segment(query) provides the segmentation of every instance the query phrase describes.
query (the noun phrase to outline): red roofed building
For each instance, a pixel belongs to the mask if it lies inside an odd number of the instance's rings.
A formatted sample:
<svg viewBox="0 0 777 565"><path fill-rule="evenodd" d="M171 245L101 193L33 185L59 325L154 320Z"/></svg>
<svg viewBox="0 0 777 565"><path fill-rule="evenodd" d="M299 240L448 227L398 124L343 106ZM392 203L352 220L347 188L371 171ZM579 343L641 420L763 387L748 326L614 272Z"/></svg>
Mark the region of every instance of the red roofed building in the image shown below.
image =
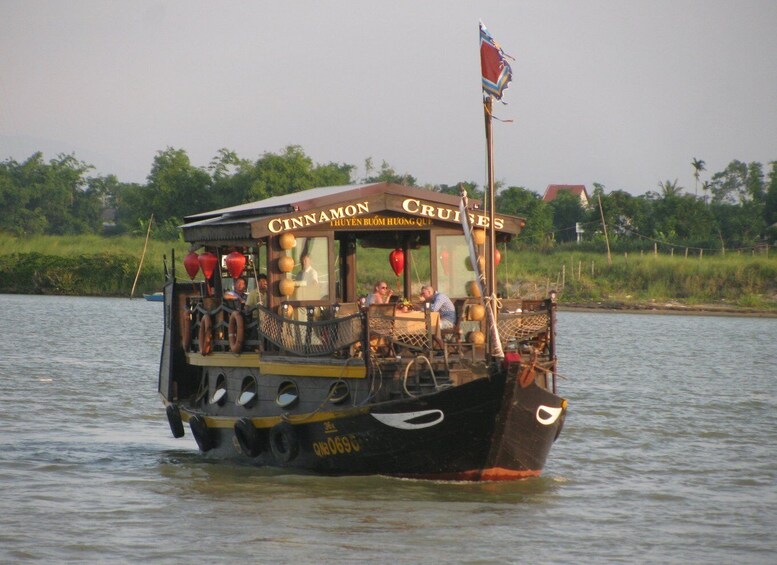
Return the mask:
<svg viewBox="0 0 777 565"><path fill-rule="evenodd" d="M552 184L547 187L543 197L543 201L548 202L555 200L560 192L569 192L579 197L583 206L585 207L589 206L589 199L585 185L576 185Z"/></svg>

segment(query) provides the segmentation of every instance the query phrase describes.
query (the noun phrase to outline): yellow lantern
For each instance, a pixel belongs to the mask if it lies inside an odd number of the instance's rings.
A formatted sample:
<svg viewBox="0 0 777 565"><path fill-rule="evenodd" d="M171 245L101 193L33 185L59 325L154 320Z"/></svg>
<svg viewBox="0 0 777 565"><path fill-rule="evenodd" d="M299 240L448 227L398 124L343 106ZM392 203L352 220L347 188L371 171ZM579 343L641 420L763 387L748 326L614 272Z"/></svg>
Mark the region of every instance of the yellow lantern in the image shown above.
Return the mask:
<svg viewBox="0 0 777 565"><path fill-rule="evenodd" d="M278 315L285 318L292 318L294 313L294 308L287 304L283 304L278 307Z"/></svg>
<svg viewBox="0 0 777 565"><path fill-rule="evenodd" d="M285 296L289 296L293 294L295 289L295 285L293 280L288 278L283 278L279 283L279 290L281 295Z"/></svg>
<svg viewBox="0 0 777 565"><path fill-rule="evenodd" d="M473 331L468 334L468 341L473 344L478 345L483 345L485 342L485 335L480 331Z"/></svg>
<svg viewBox="0 0 777 565"><path fill-rule="evenodd" d="M477 282L473 280L466 283L466 291L468 296L475 297L481 297L481 293L480 288Z"/></svg>
<svg viewBox="0 0 777 565"><path fill-rule="evenodd" d="M474 321L480 321L484 319L485 315L485 307L480 304L474 304L469 307L468 312L468 316L469 320Z"/></svg>
<svg viewBox="0 0 777 565"><path fill-rule="evenodd" d="M286 250L296 247L296 240L295 236L291 233L288 232L283 234L279 238L279 245L281 249Z"/></svg>
<svg viewBox="0 0 777 565"><path fill-rule="evenodd" d="M472 234L475 244L480 245L484 245L486 238L486 233L484 229L480 228L476 228L472 230Z"/></svg>
<svg viewBox="0 0 777 565"><path fill-rule="evenodd" d="M278 259L278 268L280 272L287 273L292 271L295 263L293 258L287 255L284 255Z"/></svg>
<svg viewBox="0 0 777 565"><path fill-rule="evenodd" d="M485 259L481 254L477 258L477 263L480 274L485 271ZM471 260L468 255L465 259L465 266L468 271L474 271Z"/></svg>

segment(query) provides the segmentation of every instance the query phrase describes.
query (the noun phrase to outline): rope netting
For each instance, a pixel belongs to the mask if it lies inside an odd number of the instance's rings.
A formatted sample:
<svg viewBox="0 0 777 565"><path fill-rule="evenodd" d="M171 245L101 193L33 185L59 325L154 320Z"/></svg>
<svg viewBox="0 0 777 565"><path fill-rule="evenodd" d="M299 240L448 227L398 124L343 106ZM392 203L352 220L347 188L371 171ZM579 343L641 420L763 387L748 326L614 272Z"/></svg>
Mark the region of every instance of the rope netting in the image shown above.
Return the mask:
<svg viewBox="0 0 777 565"><path fill-rule="evenodd" d="M296 320L282 317L263 307L259 306L257 310L259 336L264 338L278 347L292 354L306 357L330 355L353 345L361 341L362 323L362 315L358 313L346 317L320 320L311 319L303 320ZM304 317L308 315L306 310L298 308L300 317Z"/></svg>
<svg viewBox="0 0 777 565"><path fill-rule="evenodd" d="M544 312L509 315L500 315L498 319L498 330L503 344L514 339L518 341L534 337L541 333L548 331L550 327L550 316Z"/></svg>

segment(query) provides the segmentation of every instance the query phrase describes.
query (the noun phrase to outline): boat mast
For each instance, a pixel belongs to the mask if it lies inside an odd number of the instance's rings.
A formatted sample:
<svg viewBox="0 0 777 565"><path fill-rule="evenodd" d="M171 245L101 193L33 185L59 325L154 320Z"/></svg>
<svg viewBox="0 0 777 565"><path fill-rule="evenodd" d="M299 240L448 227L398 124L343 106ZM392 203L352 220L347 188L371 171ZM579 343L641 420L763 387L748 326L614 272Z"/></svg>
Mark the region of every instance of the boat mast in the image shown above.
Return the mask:
<svg viewBox="0 0 777 565"><path fill-rule="evenodd" d="M495 267L496 241L495 216L495 185L494 174L492 113L493 97L501 100L503 91L508 87L512 77L511 67L505 60L506 55L488 32L482 22L479 23L481 69L487 153L487 186L484 201L487 207L488 231L486 257L485 289L487 311L490 324L489 339L490 337L489 350L494 357L504 357L496 321L498 310L497 291Z"/></svg>
<svg viewBox="0 0 777 565"><path fill-rule="evenodd" d="M487 206L488 230L486 260L486 307L488 311L487 320L490 326L488 334L490 354L503 359L504 355L497 326L498 306L496 289L495 258L496 239L495 220L495 191L493 149L492 106L493 100L490 95L484 94L483 98L487 154L487 193L484 197L484 202Z"/></svg>
<svg viewBox="0 0 777 565"><path fill-rule="evenodd" d="M496 294L495 261L495 239L496 233L494 224L495 206L493 147L492 108L493 101L491 95L484 95L484 111L487 152L487 193L484 201L487 197L487 214L489 225L487 242L488 248L486 260L486 293L490 301L489 306L492 310L495 320L497 315Z"/></svg>

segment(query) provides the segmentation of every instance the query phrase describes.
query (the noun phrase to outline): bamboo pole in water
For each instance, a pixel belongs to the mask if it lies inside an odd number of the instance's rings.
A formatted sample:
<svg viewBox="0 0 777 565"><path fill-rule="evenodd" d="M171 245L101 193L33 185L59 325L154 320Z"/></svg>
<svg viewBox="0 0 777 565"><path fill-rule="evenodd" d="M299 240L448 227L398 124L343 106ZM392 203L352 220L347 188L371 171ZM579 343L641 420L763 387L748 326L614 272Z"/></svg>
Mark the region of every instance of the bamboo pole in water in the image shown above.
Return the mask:
<svg viewBox="0 0 777 565"><path fill-rule="evenodd" d="M142 255L140 261L139 266L131 291L130 299L133 299L134 293L139 277L142 267L150 235L151 228L153 221L153 213L149 220L149 222L146 236Z"/></svg>

